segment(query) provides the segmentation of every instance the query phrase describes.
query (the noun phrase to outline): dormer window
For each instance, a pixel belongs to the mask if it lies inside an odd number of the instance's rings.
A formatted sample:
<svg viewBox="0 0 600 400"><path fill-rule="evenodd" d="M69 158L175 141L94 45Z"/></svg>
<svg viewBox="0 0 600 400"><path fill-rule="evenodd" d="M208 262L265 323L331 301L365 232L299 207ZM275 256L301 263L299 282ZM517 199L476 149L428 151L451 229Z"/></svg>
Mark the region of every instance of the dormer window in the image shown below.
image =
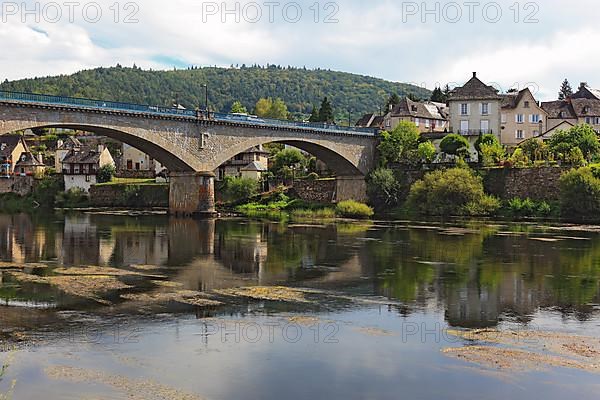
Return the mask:
<svg viewBox="0 0 600 400"><path fill-rule="evenodd" d="M525 101L524 104L524 108L530 108L530 103L529 101Z"/></svg>
<svg viewBox="0 0 600 400"><path fill-rule="evenodd" d="M583 109L583 113L586 114L588 114L590 110L589 106L585 106Z"/></svg>

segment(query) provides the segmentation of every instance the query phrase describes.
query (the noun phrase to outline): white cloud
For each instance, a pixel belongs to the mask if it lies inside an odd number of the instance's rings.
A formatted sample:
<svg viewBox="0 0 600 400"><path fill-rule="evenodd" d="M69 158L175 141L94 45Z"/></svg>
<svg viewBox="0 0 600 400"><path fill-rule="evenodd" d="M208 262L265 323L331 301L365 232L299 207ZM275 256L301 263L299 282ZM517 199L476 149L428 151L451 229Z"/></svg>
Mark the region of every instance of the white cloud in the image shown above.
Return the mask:
<svg viewBox="0 0 600 400"><path fill-rule="evenodd" d="M1 78L16 79L26 77L74 72L83 68L135 63L146 68L171 68L170 63L204 65L217 65L265 63L329 68L376 76L396 81L425 83L431 89L437 83L464 82L475 69L485 81L498 82L504 88L534 82L539 84L543 98L551 98L564 77L569 77L575 87L580 80L588 80L593 86L594 73L600 65L600 57L592 48L600 37L600 31L591 11L596 2L585 0L575 3L564 0L550 0L540 4L539 24L527 25L513 23L509 8L514 2L510 0L500 0L506 16L500 24L462 22L458 24L429 22L424 24L417 17L403 24L401 3L390 0L374 0L367 3L356 0L340 0L337 14L338 24L323 24L325 10L321 9L319 24L313 21L312 0L300 0L304 13L301 21L293 25L282 18L281 5L275 15L275 23L268 23L267 8L263 7L263 15L260 23L235 22L233 15L223 24L219 15L209 17L205 23L202 19L202 3L186 0L147 0L139 3L138 24L125 24L122 20L126 13L121 9L119 24L113 21L112 0L100 0L104 18L97 24L85 22L78 12L75 23L69 23L65 15L59 24L22 22L15 16L0 25L0 47L11 50L0 53ZM234 0L227 0L228 7L232 9Z"/></svg>

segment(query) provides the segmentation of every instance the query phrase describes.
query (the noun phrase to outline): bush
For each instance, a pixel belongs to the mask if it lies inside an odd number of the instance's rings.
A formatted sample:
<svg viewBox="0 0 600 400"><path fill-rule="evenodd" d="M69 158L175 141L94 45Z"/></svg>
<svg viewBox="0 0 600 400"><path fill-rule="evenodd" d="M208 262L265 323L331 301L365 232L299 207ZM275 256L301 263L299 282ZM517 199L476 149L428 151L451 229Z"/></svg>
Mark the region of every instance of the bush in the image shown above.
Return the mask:
<svg viewBox="0 0 600 400"><path fill-rule="evenodd" d="M538 138L532 138L525 141L519 146L529 159L539 162L549 159L549 149L545 142Z"/></svg>
<svg viewBox="0 0 600 400"><path fill-rule="evenodd" d="M97 175L98 181L98 183L106 183L111 182L116 172L115 166L111 165L105 165L100 168Z"/></svg>
<svg viewBox="0 0 600 400"><path fill-rule="evenodd" d="M549 142L549 147L553 153L567 157L570 155L573 148L578 147L582 152L584 159L589 160L600 154L600 143L594 129L588 125L584 124L582 125L577 125L566 131L557 131L551 138Z"/></svg>
<svg viewBox="0 0 600 400"><path fill-rule="evenodd" d="M336 210L337 214L343 217L347 218L366 219L371 218L374 214L374 210L370 207L368 205L351 200L347 201L343 201L337 204Z"/></svg>
<svg viewBox="0 0 600 400"><path fill-rule="evenodd" d="M530 165L531 164L530 160L526 154L525 154L521 148L517 148L509 159L510 165L513 167L520 168L524 168Z"/></svg>
<svg viewBox="0 0 600 400"><path fill-rule="evenodd" d="M472 170L464 168L451 168L453 169L436 171L426 174L423 180L418 181L412 186L407 203L408 209L422 215L443 216L481 216L493 214L500 208L500 202L496 199L485 194L481 178L475 175Z"/></svg>
<svg viewBox="0 0 600 400"><path fill-rule="evenodd" d="M370 198L377 206L382 204L394 206L400 202L401 190L401 186L391 169L380 168L372 172L367 179L367 191Z"/></svg>
<svg viewBox="0 0 600 400"><path fill-rule="evenodd" d="M600 179L595 176L591 168L587 167L586 168L574 169L566 173L561 177L560 182L561 210L562 214L569 217L574 217L578 218L582 217L597 216L600 211Z"/></svg>
<svg viewBox="0 0 600 400"><path fill-rule="evenodd" d="M467 139L461 135L455 134L449 134L441 141L440 146L440 150L444 153L450 155L461 157L465 157L469 155L469 149L470 145Z"/></svg>
<svg viewBox="0 0 600 400"><path fill-rule="evenodd" d="M496 144L488 144L484 143L480 145L479 155L480 153L480 160L484 166L491 166L496 165L503 161L505 157L505 150L503 146L498 143Z"/></svg>
<svg viewBox="0 0 600 400"><path fill-rule="evenodd" d="M224 197L230 202L239 203L244 202L255 196L259 193L259 182L253 179L232 177L226 177L223 183L223 187L222 188Z"/></svg>
<svg viewBox="0 0 600 400"><path fill-rule="evenodd" d="M435 160L437 153L435 146L429 140L420 144L417 149L417 153L422 162L431 163Z"/></svg>
<svg viewBox="0 0 600 400"><path fill-rule="evenodd" d="M58 193L55 200L55 205L58 207L67 208L71 208L84 207L88 206L88 195L82 189L78 188L73 188L66 192Z"/></svg>

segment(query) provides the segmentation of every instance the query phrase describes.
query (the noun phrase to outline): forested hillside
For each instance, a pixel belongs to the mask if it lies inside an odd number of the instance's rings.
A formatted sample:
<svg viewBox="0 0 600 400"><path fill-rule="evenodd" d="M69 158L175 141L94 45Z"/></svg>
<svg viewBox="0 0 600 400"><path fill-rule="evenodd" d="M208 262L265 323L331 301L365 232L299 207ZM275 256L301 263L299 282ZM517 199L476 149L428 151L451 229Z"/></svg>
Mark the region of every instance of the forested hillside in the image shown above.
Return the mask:
<svg viewBox="0 0 600 400"><path fill-rule="evenodd" d="M411 94L417 97L429 98L431 92L415 86L347 73L324 70L310 70L298 68L283 68L276 66L261 67L219 68L213 67L163 71L143 70L137 67L129 68L119 66L82 71L71 75L28 79L1 83L0 89L102 99L156 105L172 105L176 99L187 108L195 108L205 103L205 91L203 84L208 83L211 109L225 112L229 110L234 101L238 100L251 111L258 99L264 97L282 98L291 113L298 114L310 114L313 105L319 105L323 97L328 96L338 118L347 118L349 109L356 120L360 114L379 110L385 103L390 94L397 93L401 96Z"/></svg>

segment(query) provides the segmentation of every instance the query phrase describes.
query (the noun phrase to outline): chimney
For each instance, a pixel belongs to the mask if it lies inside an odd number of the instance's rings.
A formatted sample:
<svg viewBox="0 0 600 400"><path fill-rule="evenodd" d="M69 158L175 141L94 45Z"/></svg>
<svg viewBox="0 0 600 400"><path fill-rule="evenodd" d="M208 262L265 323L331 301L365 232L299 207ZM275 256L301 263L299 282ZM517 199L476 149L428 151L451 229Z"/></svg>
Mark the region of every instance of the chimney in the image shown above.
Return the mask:
<svg viewBox="0 0 600 400"><path fill-rule="evenodd" d="M473 78L476 78L477 76L477 72L473 72Z"/></svg>
<svg viewBox="0 0 600 400"><path fill-rule="evenodd" d="M42 164L44 164L44 160L43 155L42 153L39 153L37 159L38 157L38 161Z"/></svg>

